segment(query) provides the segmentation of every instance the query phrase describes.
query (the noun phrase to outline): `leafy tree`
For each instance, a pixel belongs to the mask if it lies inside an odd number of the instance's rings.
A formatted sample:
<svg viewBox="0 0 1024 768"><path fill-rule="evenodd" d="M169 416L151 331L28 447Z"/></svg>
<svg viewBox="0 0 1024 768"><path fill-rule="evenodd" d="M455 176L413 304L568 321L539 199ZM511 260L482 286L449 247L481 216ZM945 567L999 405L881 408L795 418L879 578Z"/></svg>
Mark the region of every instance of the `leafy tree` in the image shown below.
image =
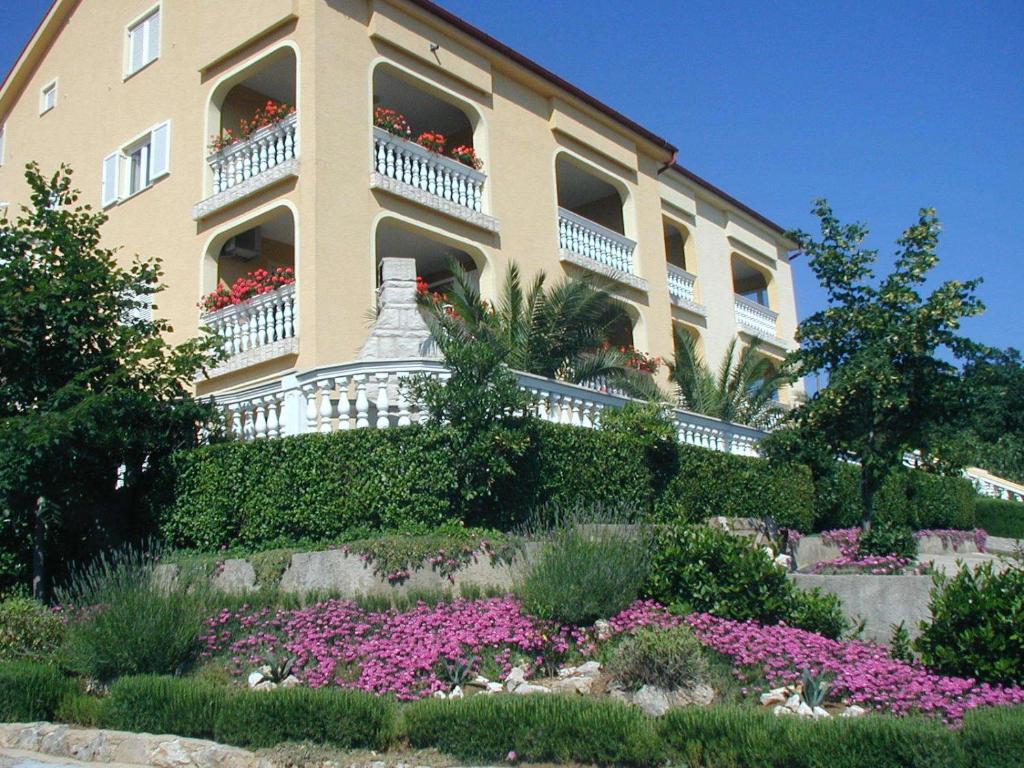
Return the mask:
<svg viewBox="0 0 1024 768"><path fill-rule="evenodd" d="M71 170L65 166L47 180L33 163L25 172L32 199L15 221L0 221L0 521L6 533L28 537L12 544L20 564L31 549L33 592L38 596L46 595L50 571L48 556L59 550L66 560L75 540L99 544L105 536L138 534L145 523L139 504L158 473L161 461L175 449L195 444L200 426L209 423L212 411L189 397L193 375L212 361L216 342L211 336L172 347L163 338L172 329L164 319L147 319L140 311L161 288L159 261L135 258L128 267L118 266L116 251L100 246L100 228L107 217L77 203L79 193L71 187Z"/></svg>
<svg viewBox="0 0 1024 768"><path fill-rule="evenodd" d="M497 307L482 299L459 262L449 259L449 268L454 277L452 286L441 301L426 295L422 300L433 316L433 326L442 334L474 339L502 350L504 363L512 369L579 384L594 383L602 379L630 395L646 399L661 399L661 395L651 376L642 373L633 365L633 356L607 344L611 329L626 318L622 305L611 294L582 279L565 278L548 288L546 274L539 271L531 285L524 288L518 266L513 263L509 265Z"/></svg>
<svg viewBox="0 0 1024 768"><path fill-rule="evenodd" d="M1024 362L1018 350L1011 348L1006 350L981 350L965 365L962 378L968 403L965 413L967 428L959 435L971 462L983 467L996 474L1018 482L1024 482Z"/></svg>
<svg viewBox="0 0 1024 768"><path fill-rule="evenodd" d="M760 342L755 339L737 355L735 338L729 345L719 365L717 373L712 371L697 349L695 340L687 332L676 329L674 360L669 364L670 380L677 386L680 405L688 410L732 422L742 423L757 427L769 427L778 417L779 407L774 398L780 387L792 379L784 369L776 369L766 357L760 353Z"/></svg>
<svg viewBox="0 0 1024 768"><path fill-rule="evenodd" d="M907 451L919 450L928 462L943 458L935 451L946 429L961 423L963 391L956 367L937 356L941 351L955 360L968 354L975 346L957 333L963 318L979 314L984 308L973 292L980 281L946 281L924 297L923 286L938 261L939 222L932 209L922 209L918 221L899 238L893 272L877 281L873 267L879 254L862 246L868 230L861 224L841 224L825 200L818 200L813 210L820 220L821 236L819 240L800 230L791 234L828 296L828 306L801 323L797 335L802 346L788 360L804 374L824 373L828 383L794 414L796 425L806 436L824 441L833 454L852 457L859 462L863 527L870 528L876 492L887 475L900 466Z"/></svg>

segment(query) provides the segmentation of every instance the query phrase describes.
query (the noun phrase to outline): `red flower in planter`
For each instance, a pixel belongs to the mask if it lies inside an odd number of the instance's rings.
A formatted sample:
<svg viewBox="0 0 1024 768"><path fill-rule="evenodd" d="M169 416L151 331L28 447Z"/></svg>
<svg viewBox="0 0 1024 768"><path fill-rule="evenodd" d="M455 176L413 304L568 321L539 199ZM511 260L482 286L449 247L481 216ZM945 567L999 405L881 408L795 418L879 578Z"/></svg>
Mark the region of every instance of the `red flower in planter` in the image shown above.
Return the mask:
<svg viewBox="0 0 1024 768"><path fill-rule="evenodd" d="M473 147L465 145L460 145L450 150L450 157L460 162L477 170L481 170L483 166L483 162L477 155Z"/></svg>
<svg viewBox="0 0 1024 768"><path fill-rule="evenodd" d="M265 104L256 110L251 120L241 120L237 133L229 129L225 129L211 139L209 146L211 152L218 152L240 141L247 139L252 133L261 128L278 124L296 111L295 107L284 103L268 100Z"/></svg>
<svg viewBox="0 0 1024 768"><path fill-rule="evenodd" d="M394 135L407 139L411 137L412 131L405 116L393 109L383 107L379 107L374 110L374 126L382 129Z"/></svg>
<svg viewBox="0 0 1024 768"><path fill-rule="evenodd" d="M434 132L424 132L419 135L415 142L429 151L439 154L444 154L445 150L446 137L442 134Z"/></svg>
<svg viewBox="0 0 1024 768"><path fill-rule="evenodd" d="M286 285L295 283L294 270L289 267L277 267L272 272L262 268L257 269L238 279L229 287L221 286L211 293L204 296L199 305L204 312L212 312L234 305L243 304L256 296L270 292Z"/></svg>

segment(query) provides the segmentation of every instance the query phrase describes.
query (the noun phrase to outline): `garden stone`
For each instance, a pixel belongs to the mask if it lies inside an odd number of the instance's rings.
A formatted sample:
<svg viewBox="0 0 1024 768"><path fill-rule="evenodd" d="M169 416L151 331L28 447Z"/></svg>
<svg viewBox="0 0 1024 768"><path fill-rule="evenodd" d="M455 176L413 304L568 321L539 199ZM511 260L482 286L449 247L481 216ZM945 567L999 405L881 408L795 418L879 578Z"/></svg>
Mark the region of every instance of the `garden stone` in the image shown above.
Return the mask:
<svg viewBox="0 0 1024 768"><path fill-rule="evenodd" d="M254 590L256 586L256 573L253 566L247 561L243 559L227 559L221 565L218 571L211 580L211 586L216 589L227 593L238 594Z"/></svg>
<svg viewBox="0 0 1024 768"><path fill-rule="evenodd" d="M192 762L192 758L179 739L175 739L158 743L149 753L149 763L163 768L176 768L180 766L189 766Z"/></svg>
<svg viewBox="0 0 1024 768"><path fill-rule="evenodd" d="M448 700L454 700L463 699L465 695L462 688L456 685L448 695Z"/></svg>
<svg viewBox="0 0 1024 768"><path fill-rule="evenodd" d="M788 715L792 715L795 713L788 708L782 705L776 705L773 709L773 714L776 716Z"/></svg>
<svg viewBox="0 0 1024 768"><path fill-rule="evenodd" d="M846 718L863 716L867 710L859 705L850 705L842 712L840 716Z"/></svg>
<svg viewBox="0 0 1024 768"><path fill-rule="evenodd" d="M601 670L601 664L596 661L590 661L576 667L576 674L595 677L599 675Z"/></svg>
<svg viewBox="0 0 1024 768"><path fill-rule="evenodd" d="M801 704L801 698L799 694L792 694L785 703L785 706L789 709L796 711Z"/></svg>
<svg viewBox="0 0 1024 768"><path fill-rule="evenodd" d="M823 708L819 706L815 706L812 711L812 713L815 719L825 718L829 718L831 717L830 713Z"/></svg>
<svg viewBox="0 0 1024 768"><path fill-rule="evenodd" d="M692 706L692 705L703 706L711 705L715 697L714 689L705 684L697 684L691 688L685 689L679 689L671 692L671 703L672 707Z"/></svg>
<svg viewBox="0 0 1024 768"><path fill-rule="evenodd" d="M253 685L253 690L260 691L270 691L275 689L279 686L272 681L264 679L263 681L258 683L254 686Z"/></svg>
<svg viewBox="0 0 1024 768"><path fill-rule="evenodd" d="M760 695L760 701L763 706L770 706L776 704L784 704L787 700L790 694L788 688L776 688Z"/></svg>
<svg viewBox="0 0 1024 768"><path fill-rule="evenodd" d="M813 717L814 713L812 709L809 705L805 703L801 703L795 712L802 717Z"/></svg>
<svg viewBox="0 0 1024 768"><path fill-rule="evenodd" d="M505 687L507 691L512 692L518 687L525 683L525 669L521 667L513 667L509 673L505 680Z"/></svg>
<svg viewBox="0 0 1024 768"><path fill-rule="evenodd" d="M291 688L299 686L302 684L302 681L294 675L289 674L280 684L282 688Z"/></svg>
<svg viewBox="0 0 1024 768"><path fill-rule="evenodd" d="M513 691L514 694L519 695L527 695L537 693L543 693L547 694L551 693L551 689L541 685L526 683L524 683L517 686Z"/></svg>
<svg viewBox="0 0 1024 768"><path fill-rule="evenodd" d="M488 682L486 685L486 693L492 694L500 692L504 690L504 686L500 683L496 682Z"/></svg>
<svg viewBox="0 0 1024 768"><path fill-rule="evenodd" d="M432 696L433 698L442 700L447 699L447 695L444 691L438 690L433 692Z"/></svg>
<svg viewBox="0 0 1024 768"><path fill-rule="evenodd" d="M656 686L650 685L644 685L633 695L632 700L634 704L647 714L656 717L660 716L666 713L671 707L668 693L664 690Z"/></svg>
<svg viewBox="0 0 1024 768"><path fill-rule="evenodd" d="M252 671L248 676L247 681L249 688L255 688L258 684L264 680L264 676L262 672L258 671Z"/></svg>
<svg viewBox="0 0 1024 768"><path fill-rule="evenodd" d="M472 681L473 684L481 686L485 686L489 685L491 681L487 678L478 674Z"/></svg>
<svg viewBox="0 0 1024 768"><path fill-rule="evenodd" d="M584 676L574 676L560 679L552 683L551 688L553 692L562 693L573 693L581 695L585 695L590 693L594 682L594 677Z"/></svg>
<svg viewBox="0 0 1024 768"><path fill-rule="evenodd" d="M610 638L612 633L610 625L608 621L603 619L599 619L593 624L597 640L606 640Z"/></svg>

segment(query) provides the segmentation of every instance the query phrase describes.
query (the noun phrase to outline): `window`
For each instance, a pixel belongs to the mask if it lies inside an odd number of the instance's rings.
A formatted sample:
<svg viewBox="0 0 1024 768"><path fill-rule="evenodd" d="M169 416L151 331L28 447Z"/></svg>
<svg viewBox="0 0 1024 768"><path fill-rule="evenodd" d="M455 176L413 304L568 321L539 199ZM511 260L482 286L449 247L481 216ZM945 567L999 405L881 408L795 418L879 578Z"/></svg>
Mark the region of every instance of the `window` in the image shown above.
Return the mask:
<svg viewBox="0 0 1024 768"><path fill-rule="evenodd" d="M160 25L161 17L160 8L158 7L146 16L128 27L128 44L127 67L126 75L134 74L159 57L160 51Z"/></svg>
<svg viewBox="0 0 1024 768"><path fill-rule="evenodd" d="M170 121L157 125L138 138L103 159L101 206L106 207L145 190L155 181L169 172L170 138Z"/></svg>
<svg viewBox="0 0 1024 768"><path fill-rule="evenodd" d="M54 108L57 102L57 80L52 81L41 90L40 101L40 114L44 114Z"/></svg>

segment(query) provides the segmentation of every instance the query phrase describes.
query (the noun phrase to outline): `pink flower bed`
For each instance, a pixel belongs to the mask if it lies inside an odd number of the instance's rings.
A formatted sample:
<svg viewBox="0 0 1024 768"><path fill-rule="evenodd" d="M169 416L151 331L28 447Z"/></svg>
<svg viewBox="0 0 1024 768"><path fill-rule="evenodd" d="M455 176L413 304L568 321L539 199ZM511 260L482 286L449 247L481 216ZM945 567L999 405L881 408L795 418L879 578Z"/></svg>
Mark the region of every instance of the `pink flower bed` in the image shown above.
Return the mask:
<svg viewBox="0 0 1024 768"><path fill-rule="evenodd" d="M585 656L596 650L595 631L544 623L527 615L514 597L507 597L428 606L422 603L408 611L365 612L352 601L332 600L299 610L225 610L208 620L208 631L202 639L206 658L223 652L231 655L231 672L238 677L262 663L268 651L284 652L295 657L296 674L312 687L336 685L413 700L450 688L439 675L445 662L465 661L475 656L493 658L506 674L511 669L513 656L528 658L533 669L561 658L573 648ZM665 626L679 622L654 602L639 602L608 622L614 634L649 625Z"/></svg>
<svg viewBox="0 0 1024 768"><path fill-rule="evenodd" d="M938 537L944 544L955 552L966 542L973 541L979 552L986 552L988 533L981 528L972 530L948 529L929 529L916 532L913 536L918 540L928 537Z"/></svg>
<svg viewBox="0 0 1024 768"><path fill-rule="evenodd" d="M707 614L691 614L686 620L694 629L702 643L731 658L741 679L766 679L771 686L799 682L803 668L834 676L830 692L843 698L845 703L899 715L921 713L939 717L950 723L958 723L967 710L982 706L1024 704L1024 688L988 685L969 678L944 676L930 671L921 664L892 660L884 646L858 641L834 641L817 634L781 625L769 626L723 619Z"/></svg>

